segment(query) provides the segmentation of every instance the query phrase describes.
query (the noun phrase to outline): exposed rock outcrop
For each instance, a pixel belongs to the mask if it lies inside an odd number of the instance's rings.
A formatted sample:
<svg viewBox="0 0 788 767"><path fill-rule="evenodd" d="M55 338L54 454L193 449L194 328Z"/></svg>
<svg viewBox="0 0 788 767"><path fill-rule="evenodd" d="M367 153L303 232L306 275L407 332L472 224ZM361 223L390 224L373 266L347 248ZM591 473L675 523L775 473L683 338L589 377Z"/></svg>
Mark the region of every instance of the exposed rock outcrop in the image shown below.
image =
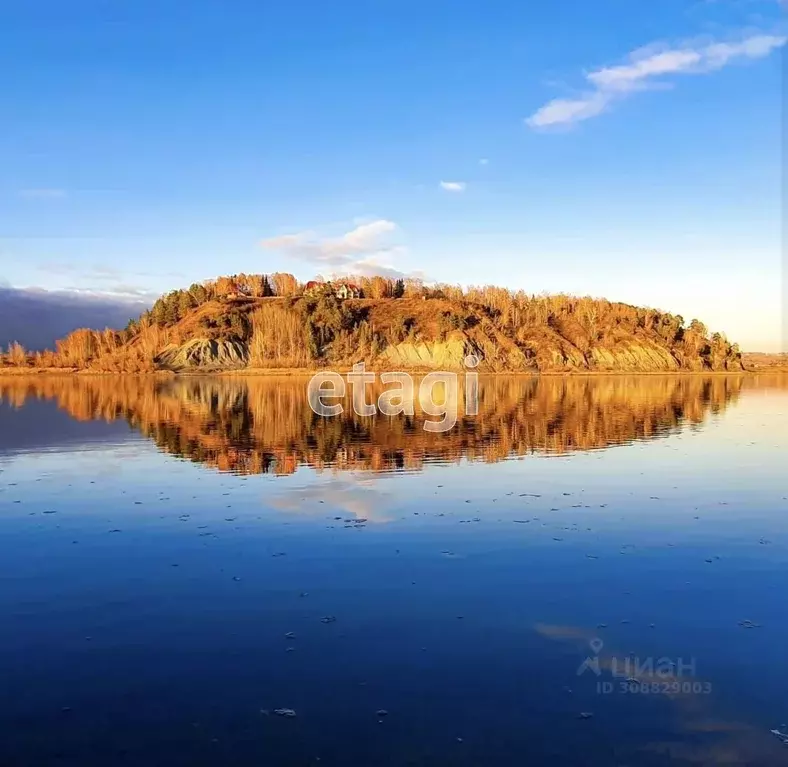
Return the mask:
<svg viewBox="0 0 788 767"><path fill-rule="evenodd" d="M180 345L169 345L156 357L155 362L160 369L176 371L187 371L191 369L211 370L241 368L245 367L248 362L248 352L247 345L239 341L225 340L213 340L197 338Z"/></svg>

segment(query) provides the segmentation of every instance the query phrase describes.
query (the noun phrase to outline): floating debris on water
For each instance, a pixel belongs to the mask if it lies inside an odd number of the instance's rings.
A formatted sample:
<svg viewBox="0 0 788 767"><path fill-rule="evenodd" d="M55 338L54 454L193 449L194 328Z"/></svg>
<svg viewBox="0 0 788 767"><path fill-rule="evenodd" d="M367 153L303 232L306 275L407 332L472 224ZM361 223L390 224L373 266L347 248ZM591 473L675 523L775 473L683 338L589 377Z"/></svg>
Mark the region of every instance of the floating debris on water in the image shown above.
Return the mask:
<svg viewBox="0 0 788 767"><path fill-rule="evenodd" d="M771 734L775 735L784 745L788 746L788 733L782 731L786 729L786 725L781 725L781 727L777 729L770 730Z"/></svg>
<svg viewBox="0 0 788 767"><path fill-rule="evenodd" d="M384 709L380 709L376 711L376 715L380 718L387 716L389 712Z"/></svg>
<svg viewBox="0 0 788 767"><path fill-rule="evenodd" d="M295 710L288 708L276 708L273 713L278 716L288 718L293 718L297 716Z"/></svg>
<svg viewBox="0 0 788 767"><path fill-rule="evenodd" d="M585 720L593 718L593 713L589 712L582 712L578 715L578 719Z"/></svg>
<svg viewBox="0 0 788 767"><path fill-rule="evenodd" d="M755 628L759 628L761 625L750 620L744 619L746 620L739 621L738 626L749 629Z"/></svg>

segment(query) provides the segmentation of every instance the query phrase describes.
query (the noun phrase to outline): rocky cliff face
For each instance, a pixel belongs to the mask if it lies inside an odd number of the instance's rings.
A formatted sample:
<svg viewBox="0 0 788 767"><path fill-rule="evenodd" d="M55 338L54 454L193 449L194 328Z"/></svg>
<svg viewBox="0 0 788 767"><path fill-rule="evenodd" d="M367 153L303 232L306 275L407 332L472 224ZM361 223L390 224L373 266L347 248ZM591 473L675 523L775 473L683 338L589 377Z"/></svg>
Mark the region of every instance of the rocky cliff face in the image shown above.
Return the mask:
<svg viewBox="0 0 788 767"><path fill-rule="evenodd" d="M364 359L371 368L390 370L467 370L466 359L471 355L477 359L479 372L649 372L698 372L710 370L736 372L744 369L740 359L724 358L708 363L701 358L689 359L651 341L622 342L613 347L597 346L585 353L563 340L541 345L537 350L521 349L512 344L504 347L475 339L468 334L458 332L450 339L439 341L404 342L385 347L379 354L371 358L350 358L337 366L345 366ZM169 345L155 358L157 368L176 372L234 370L249 368L249 349L243 342L193 339L181 345Z"/></svg>
<svg viewBox="0 0 788 767"><path fill-rule="evenodd" d="M248 350L246 345L239 341L199 339L189 341L181 345L170 345L164 348L155 360L158 369L175 371L202 370L227 370L243 368L247 366L248 360Z"/></svg>
<svg viewBox="0 0 788 767"><path fill-rule="evenodd" d="M736 372L744 369L741 360L724 358L708 364L703 359L684 359L669 349L647 341L621 343L612 348L598 346L585 353L563 342L542 346L537 350L506 349L502 355L500 349L491 350L467 338L443 342L401 343L385 349L379 359L388 367L448 369L463 369L466 356L471 354L479 358L479 371L568 372L575 371L598 372L698 372L711 370Z"/></svg>
<svg viewBox="0 0 788 767"><path fill-rule="evenodd" d="M464 368L466 356L475 355L479 360L483 357L478 347L466 338L457 338L449 341L439 342L402 343L385 348L380 356L380 361L392 369L430 368L450 370Z"/></svg>

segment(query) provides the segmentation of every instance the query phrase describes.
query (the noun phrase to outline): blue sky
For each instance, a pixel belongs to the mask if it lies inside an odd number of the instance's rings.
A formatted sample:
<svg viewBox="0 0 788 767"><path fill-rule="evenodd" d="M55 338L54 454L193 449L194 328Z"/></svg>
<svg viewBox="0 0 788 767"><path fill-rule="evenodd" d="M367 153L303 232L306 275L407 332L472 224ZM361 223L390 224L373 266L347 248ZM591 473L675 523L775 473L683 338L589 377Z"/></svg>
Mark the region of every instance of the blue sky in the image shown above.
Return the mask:
<svg viewBox="0 0 788 767"><path fill-rule="evenodd" d="M96 0L4 0L0 21L0 283L142 296L237 271L291 271L302 279L349 270L423 275L430 280L587 294L654 306L703 320L749 349L779 349L783 338L785 284L782 280L782 73L786 26L779 0L559 1L539 4L505 0L345 0L341 3L141 0L113 3Z"/></svg>

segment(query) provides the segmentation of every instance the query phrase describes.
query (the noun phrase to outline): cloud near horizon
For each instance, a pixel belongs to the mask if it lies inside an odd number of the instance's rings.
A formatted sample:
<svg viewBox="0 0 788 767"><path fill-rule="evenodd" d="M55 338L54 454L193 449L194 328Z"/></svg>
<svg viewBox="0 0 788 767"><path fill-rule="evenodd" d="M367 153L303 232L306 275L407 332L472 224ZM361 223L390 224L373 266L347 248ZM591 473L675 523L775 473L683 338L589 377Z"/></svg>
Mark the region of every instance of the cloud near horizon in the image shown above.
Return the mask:
<svg viewBox="0 0 788 767"><path fill-rule="evenodd" d="M18 196L27 199L39 199L43 200L48 199L60 199L66 197L66 192L64 189L56 188L30 188L28 189L23 189L18 192Z"/></svg>
<svg viewBox="0 0 788 767"><path fill-rule="evenodd" d="M397 224L383 218L360 225L337 237L322 237L311 231L283 235L266 239L260 243L263 248L279 251L287 257L307 262L320 267L332 267L338 272L352 273L368 276L404 277L409 275L382 261L383 257L390 257L405 252L404 247L387 244L386 240L389 235L397 230Z"/></svg>
<svg viewBox="0 0 788 767"><path fill-rule="evenodd" d="M467 186L466 182L456 181L441 181L440 185L443 190L451 192L464 192Z"/></svg>
<svg viewBox="0 0 788 767"><path fill-rule="evenodd" d="M670 76L705 74L719 70L738 60L762 59L787 43L788 37L782 35L758 34L730 42L686 43L673 47L662 44L655 44L634 51L628 55L625 63L616 66L600 68L585 74L585 79L591 87L576 98L557 98L547 103L524 121L533 129L572 124L600 115L613 104L637 92L671 86Z"/></svg>

